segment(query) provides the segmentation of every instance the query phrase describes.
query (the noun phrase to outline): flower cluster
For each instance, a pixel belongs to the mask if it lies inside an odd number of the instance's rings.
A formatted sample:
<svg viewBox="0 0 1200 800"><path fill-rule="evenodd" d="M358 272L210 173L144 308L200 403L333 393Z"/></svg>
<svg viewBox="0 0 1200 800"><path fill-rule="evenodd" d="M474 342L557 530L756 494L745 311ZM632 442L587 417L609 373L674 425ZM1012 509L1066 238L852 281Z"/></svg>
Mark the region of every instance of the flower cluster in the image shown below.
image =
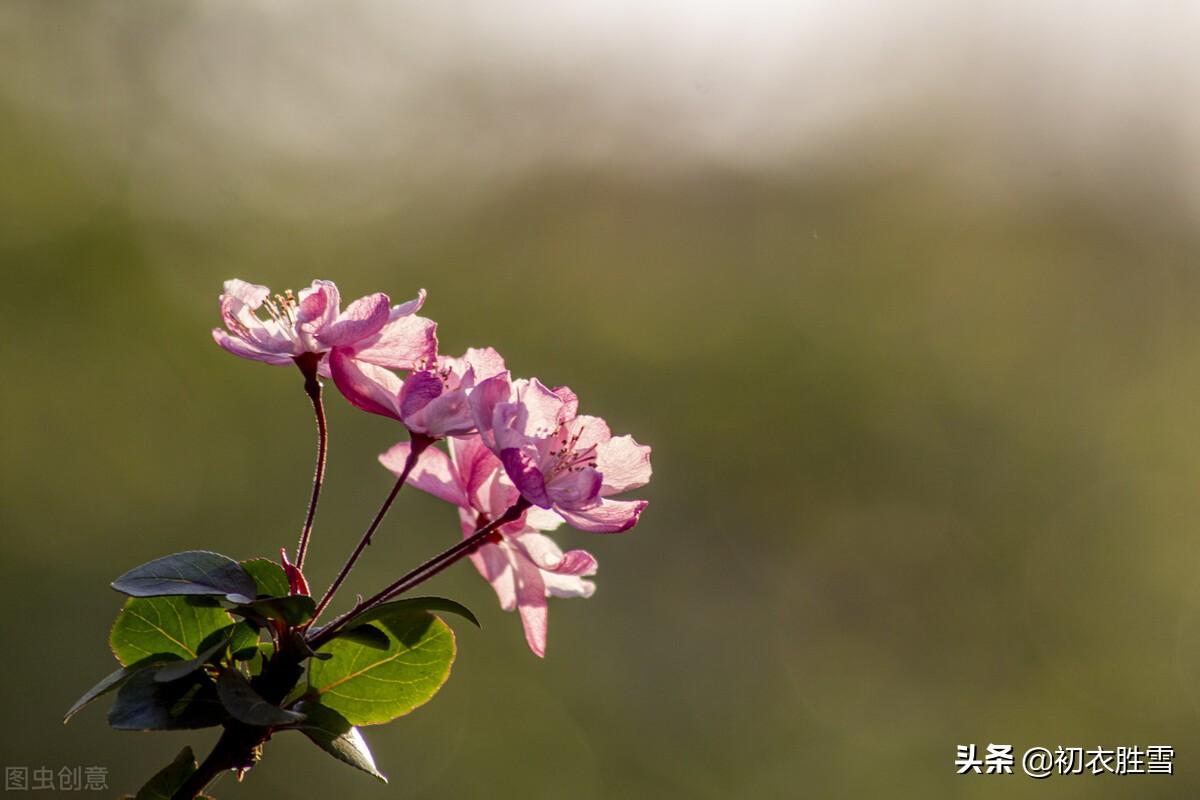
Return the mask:
<svg viewBox="0 0 1200 800"><path fill-rule="evenodd" d="M472 348L459 358L437 353L436 323L417 315L426 298L422 290L414 300L393 307L384 293L363 297L341 310L338 290L331 281L317 281L294 296L290 291L273 297L267 288L232 279L219 299L225 328L212 331L217 344L238 356L277 365L295 364L332 379L340 393L356 408L397 420L410 436L379 456L383 465L409 484L456 506L465 540L489 529L489 537L467 555L494 589L504 610L518 610L530 649L542 657L547 643L547 597L588 597L594 592L595 557L583 550L562 551L547 533L564 523L583 531L606 533L627 531L637 523L647 501L612 499L616 495L645 485L651 477L650 449L628 436L613 436L602 418L579 414L579 399L568 387L549 388L535 378L514 380L497 350ZM444 439L446 450L431 445Z"/></svg>

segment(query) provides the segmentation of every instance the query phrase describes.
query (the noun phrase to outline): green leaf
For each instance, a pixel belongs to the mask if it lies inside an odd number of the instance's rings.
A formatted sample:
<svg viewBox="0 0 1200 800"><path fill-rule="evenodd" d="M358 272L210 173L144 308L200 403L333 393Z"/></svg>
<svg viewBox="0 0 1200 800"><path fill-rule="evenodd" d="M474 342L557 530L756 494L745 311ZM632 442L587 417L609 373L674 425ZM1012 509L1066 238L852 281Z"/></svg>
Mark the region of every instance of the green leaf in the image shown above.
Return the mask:
<svg viewBox="0 0 1200 800"><path fill-rule="evenodd" d="M109 692L117 689L132 675L142 669L161 666L174 659L173 655L160 657L150 657L129 666L124 666L106 676L76 701L66 713L63 720L65 725L78 712L98 698Z"/></svg>
<svg viewBox="0 0 1200 800"><path fill-rule="evenodd" d="M373 649L386 650L390 647L391 640L381 629L369 624L361 624L348 630L344 630L338 634L338 638L342 638L362 644Z"/></svg>
<svg viewBox="0 0 1200 800"><path fill-rule="evenodd" d="M301 595L289 595L291 596L265 598L252 603L239 605L231 609L232 613L243 615L251 619L260 618L279 620L291 626L299 625L312 618L316 604L312 597Z"/></svg>
<svg viewBox="0 0 1200 800"><path fill-rule="evenodd" d="M173 554L136 567L113 581L112 588L135 597L148 597L182 595L210 595L227 596L232 602L249 602L254 599L256 585L254 580L239 563L223 555L207 551L198 550Z"/></svg>
<svg viewBox="0 0 1200 800"><path fill-rule="evenodd" d="M155 673L154 679L159 682L168 682L180 679L194 672L220 653L224 652L230 640L234 626L231 625L206 638L205 643L213 642L202 649L195 658L171 664L158 669Z"/></svg>
<svg viewBox="0 0 1200 800"><path fill-rule="evenodd" d="M369 774L387 784L387 778L378 769L365 739L357 728L353 726L339 713L318 703L304 702L297 706L297 710L307 715L305 720L297 728L317 745L337 759Z"/></svg>
<svg viewBox="0 0 1200 800"><path fill-rule="evenodd" d="M230 641L230 651L236 660L246 660L253 657L258 652L259 638L259 630L245 621L235 624L233 635Z"/></svg>
<svg viewBox="0 0 1200 800"><path fill-rule="evenodd" d="M241 562L241 566L252 578L256 584L258 596L275 597L287 596L290 592L290 586L283 568L276 562L263 558L257 558Z"/></svg>
<svg viewBox="0 0 1200 800"><path fill-rule="evenodd" d="M321 704L339 712L353 725L381 724L404 715L431 699L448 677L456 652L454 634L446 624L428 612L401 608L391 608L371 622L390 639L387 650L376 649L354 639L336 638L321 647L320 652L332 656L328 661L313 660L309 666L310 690L318 696Z"/></svg>
<svg viewBox="0 0 1200 800"><path fill-rule="evenodd" d="M119 663L128 666L146 657L169 654L185 660L195 659L206 644L206 639L215 632L229 626L233 621L213 598L175 597L132 598L125 603L113 626L110 636L110 646Z"/></svg>
<svg viewBox="0 0 1200 800"><path fill-rule="evenodd" d="M477 627L481 627L477 618L467 607L455 601L445 598L430 596L407 598L382 604L358 616L347 626L347 630L352 630L359 625L378 619L383 616L388 616L398 611L439 611L451 613L461 616L471 622Z"/></svg>
<svg viewBox="0 0 1200 800"><path fill-rule="evenodd" d="M227 718L211 680L202 673L194 673L190 680L184 679L163 683L154 680L155 669L140 670L126 680L118 691L116 700L108 714L109 726L119 730L173 730L203 728L221 724Z"/></svg>
<svg viewBox="0 0 1200 800"><path fill-rule="evenodd" d="M197 769L197 763L191 747L185 747L179 754L172 763L153 776L138 792L133 800L170 800L176 792Z"/></svg>
<svg viewBox="0 0 1200 800"><path fill-rule="evenodd" d="M226 710L236 719L248 725L263 727L271 727L295 723L304 719L304 715L282 709L270 703L261 697L237 669L227 669L220 674L217 687L219 698Z"/></svg>

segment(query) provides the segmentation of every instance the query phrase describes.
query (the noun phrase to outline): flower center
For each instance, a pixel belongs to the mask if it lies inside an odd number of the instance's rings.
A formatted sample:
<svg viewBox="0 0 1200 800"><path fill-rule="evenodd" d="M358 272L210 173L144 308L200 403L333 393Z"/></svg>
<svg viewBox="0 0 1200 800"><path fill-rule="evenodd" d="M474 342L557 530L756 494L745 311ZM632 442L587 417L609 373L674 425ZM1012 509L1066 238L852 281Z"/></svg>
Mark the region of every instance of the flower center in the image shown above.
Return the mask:
<svg viewBox="0 0 1200 800"><path fill-rule="evenodd" d="M593 444L581 450L577 450L578 443L585 428L581 428L568 438L561 424L554 435L559 438L559 447L548 454L556 460L549 473L548 481L564 473L579 472L587 468L596 468L595 454L597 447Z"/></svg>

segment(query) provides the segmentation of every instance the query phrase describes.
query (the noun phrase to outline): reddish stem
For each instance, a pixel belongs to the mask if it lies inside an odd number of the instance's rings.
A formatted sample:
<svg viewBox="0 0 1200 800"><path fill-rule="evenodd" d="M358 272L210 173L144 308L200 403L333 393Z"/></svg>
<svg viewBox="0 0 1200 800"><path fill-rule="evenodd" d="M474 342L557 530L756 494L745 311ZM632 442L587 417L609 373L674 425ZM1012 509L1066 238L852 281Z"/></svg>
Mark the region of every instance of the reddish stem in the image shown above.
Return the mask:
<svg viewBox="0 0 1200 800"><path fill-rule="evenodd" d="M294 359L305 379L304 388L313 405L318 431L318 446L312 491L303 527L298 544L296 566L299 571L303 568L325 473L328 443L328 432L322 397L322 387L318 376L319 354L306 353Z"/></svg>

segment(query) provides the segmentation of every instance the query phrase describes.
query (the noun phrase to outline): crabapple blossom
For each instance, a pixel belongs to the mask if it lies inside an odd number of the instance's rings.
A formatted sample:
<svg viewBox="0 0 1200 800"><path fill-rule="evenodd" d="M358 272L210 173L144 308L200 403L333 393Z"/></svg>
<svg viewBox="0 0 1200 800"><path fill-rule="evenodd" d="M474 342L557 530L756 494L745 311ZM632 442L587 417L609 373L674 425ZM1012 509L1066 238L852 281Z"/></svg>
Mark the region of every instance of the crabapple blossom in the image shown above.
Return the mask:
<svg viewBox="0 0 1200 800"><path fill-rule="evenodd" d="M651 476L650 447L638 444L631 436L613 437L605 420L592 416L577 416L578 399L568 387L549 389L536 379L512 381L506 372L479 383L470 398L482 441L497 455L515 486L528 501L543 509L552 509L575 528L593 532L622 532L634 526L648 503L641 500L613 500L608 497L646 484Z"/></svg>
<svg viewBox="0 0 1200 800"><path fill-rule="evenodd" d="M413 300L391 307L387 294L377 293L355 300L341 311L339 291L332 281L317 280L296 295L290 290L273 296L267 287L235 279L225 282L219 301L225 329L212 330L213 339L222 347L238 356L275 365L288 365L308 353L320 358L320 374L328 375L325 355L337 351L347 358L370 366L409 370L436 352L436 324L416 314L425 301L424 289ZM260 308L267 313L265 320L259 314Z"/></svg>
<svg viewBox="0 0 1200 800"><path fill-rule="evenodd" d="M529 647L538 657L544 656L547 637L547 597L590 597L596 586L585 578L596 573L596 559L584 550L562 551L544 531L560 526L563 519L553 512L534 507L498 529L499 536L484 544L469 556L481 575L491 583L504 610L518 610ZM458 507L464 539L502 514L520 499L520 493L507 477L498 458L476 436L448 439L449 455L434 447L421 453L407 480L410 484ZM412 448L409 443L399 443L379 457L384 466L398 475L403 472Z"/></svg>
<svg viewBox="0 0 1200 800"><path fill-rule="evenodd" d="M391 371L363 364L337 350L330 357L332 376L341 393L354 405L363 410L392 418L402 422L411 433L436 438L467 435L475 430L475 422L467 397L477 383L505 371L504 361L498 352L490 348L469 348L461 358L438 356L435 361L411 373L403 381Z"/></svg>

